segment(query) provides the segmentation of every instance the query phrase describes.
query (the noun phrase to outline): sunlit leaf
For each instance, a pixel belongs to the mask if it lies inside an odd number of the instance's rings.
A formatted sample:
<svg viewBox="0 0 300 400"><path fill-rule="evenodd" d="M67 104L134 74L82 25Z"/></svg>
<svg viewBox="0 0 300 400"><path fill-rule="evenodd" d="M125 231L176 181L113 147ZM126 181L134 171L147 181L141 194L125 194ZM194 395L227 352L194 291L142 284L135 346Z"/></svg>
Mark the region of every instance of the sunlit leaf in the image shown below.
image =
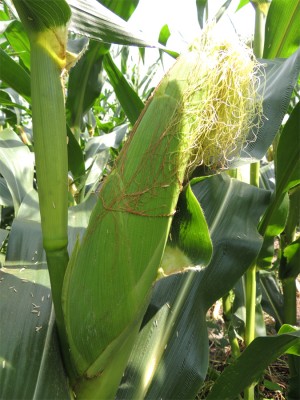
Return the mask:
<svg viewBox="0 0 300 400"><path fill-rule="evenodd" d="M72 10L72 18L70 28L70 30L84 35L94 39L109 43L114 43L135 45L142 46L155 46L162 47L158 44L154 44L150 39L150 41L140 32L134 31L129 24L95 0L67 0Z"/></svg>
<svg viewBox="0 0 300 400"><path fill-rule="evenodd" d="M20 21L14 20L7 28L5 32L5 36L13 49L15 54L20 58L27 69L30 70L30 46L28 38L23 26Z"/></svg>
<svg viewBox="0 0 300 400"><path fill-rule="evenodd" d="M262 159L265 154L272 143L285 115L286 115L291 97L300 72L300 49L287 59L262 60L265 69L266 83L262 77L260 91L263 96L263 119L260 128L254 141L250 134L251 141L242 152L240 160L233 160L233 165L238 165L242 163L247 163Z"/></svg>
<svg viewBox="0 0 300 400"><path fill-rule="evenodd" d="M265 44L263 58L288 57L292 54L299 48L300 38L300 32L299 25L295 22L300 20L300 0L272 0L267 16L266 27Z"/></svg>
<svg viewBox="0 0 300 400"><path fill-rule="evenodd" d="M99 0L100 3L112 11L120 17L126 21L128 20L136 8L139 2L139 0Z"/></svg>

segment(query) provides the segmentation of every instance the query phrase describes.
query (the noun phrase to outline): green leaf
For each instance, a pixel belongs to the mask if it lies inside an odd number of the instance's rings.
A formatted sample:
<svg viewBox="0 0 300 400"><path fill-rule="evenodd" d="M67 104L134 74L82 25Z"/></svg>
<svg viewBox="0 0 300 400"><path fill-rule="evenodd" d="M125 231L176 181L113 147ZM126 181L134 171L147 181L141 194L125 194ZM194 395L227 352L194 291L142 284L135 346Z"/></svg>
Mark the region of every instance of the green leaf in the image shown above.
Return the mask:
<svg viewBox="0 0 300 400"><path fill-rule="evenodd" d="M231 400L237 397L244 389L252 384L261 376L263 372L270 363L278 358L282 354L286 352L294 346L300 346L300 329L298 331L280 334L275 336L263 337L256 338L244 351L239 358L225 369L212 388L206 400Z"/></svg>
<svg viewBox="0 0 300 400"><path fill-rule="evenodd" d="M70 28L70 30L88 37L108 43L113 43L134 45L141 46L153 46L161 48L162 46L149 40L140 32L134 31L128 23L95 0L67 0L72 10L72 18Z"/></svg>
<svg viewBox="0 0 300 400"><path fill-rule="evenodd" d="M219 21L226 11L227 9L230 5L232 1L233 0L226 0L228 1L224 1L226 2L220 7L218 11L214 17L217 22Z"/></svg>
<svg viewBox="0 0 300 400"><path fill-rule="evenodd" d="M106 45L94 41L90 41L88 48L76 65L71 69L69 77L68 88L68 93L66 105L68 118L70 126L73 127L80 128L82 123L82 119L85 113L91 108L101 91L103 83L101 75L103 58L108 49ZM80 80L80 85L77 84Z"/></svg>
<svg viewBox="0 0 300 400"><path fill-rule="evenodd" d="M180 195L177 205L177 210L172 222L170 236L168 244L172 247L176 246L179 248L190 258L194 265L199 265L203 266L208 264L211 258L212 252L212 244L210 239L208 227L201 207L192 190L189 184Z"/></svg>
<svg viewBox="0 0 300 400"><path fill-rule="evenodd" d="M261 60L264 66L266 80L262 77L259 91L263 96L263 118L255 141L253 141L253 136L250 135L251 141L242 152L239 160L234 160L232 166L242 163L247 163L257 161L263 158L274 139L281 125L283 119L287 112L292 94L300 72L300 49L287 59Z"/></svg>
<svg viewBox="0 0 300 400"><path fill-rule="evenodd" d="M295 186L300 183L300 143L299 139L300 125L300 102L295 107L285 125L282 133L280 137L276 153L276 190L278 194L286 192Z"/></svg>
<svg viewBox="0 0 300 400"><path fill-rule="evenodd" d="M270 381L268 380L264 380L263 382L263 386L264 385L266 389L274 391L281 391L283 390L281 386L275 382Z"/></svg>
<svg viewBox="0 0 300 400"><path fill-rule="evenodd" d="M6 323L1 326L1 343L3 347L1 351L0 385L0 397L15 399L50 399L57 400L73 398L63 366L55 325L49 279L43 248L37 192L33 189L24 199L20 207L18 214L13 223L9 238L5 267L0 270L1 283L0 298L0 312ZM90 195L89 200L69 209L69 249L72 250L75 242L82 234L88 222L91 211L95 203L95 197Z"/></svg>
<svg viewBox="0 0 300 400"><path fill-rule="evenodd" d="M128 128L128 124L124 124L119 126L109 133L94 137L90 138L86 144L85 149L85 161L86 169L89 170L86 181L86 185L98 185L102 177L110 157L109 152L110 148L118 149L121 143L124 138Z"/></svg>
<svg viewBox="0 0 300 400"><path fill-rule="evenodd" d="M62 0L51 1L43 0L35 1L37 0L14 0L14 4L21 19L24 25L28 32L41 32L47 29L52 29L50 28L65 26L68 22L71 16L71 11L66 1Z"/></svg>
<svg viewBox="0 0 300 400"><path fill-rule="evenodd" d="M10 45L13 49L15 53L22 61L25 67L30 71L30 45L28 37L21 22L14 19L9 25L5 31L5 35Z"/></svg>
<svg viewBox="0 0 300 400"><path fill-rule="evenodd" d="M207 5L207 0L196 0L197 13L198 17L198 21L201 28L202 30L204 26L204 18L205 12Z"/></svg>
<svg viewBox="0 0 300 400"><path fill-rule="evenodd" d="M6 183L5 179L2 177L0 177L0 205L8 207L11 206L11 207L13 206L13 202L12 197Z"/></svg>
<svg viewBox="0 0 300 400"><path fill-rule="evenodd" d="M240 2L238 6L236 11L237 11L246 5L251 1L249 0L240 0Z"/></svg>
<svg viewBox="0 0 300 400"><path fill-rule="evenodd" d="M113 87L117 97L124 111L132 125L136 122L140 114L144 107L143 103L136 92L134 91L115 64L110 54L109 53L104 56L103 62L103 66L108 75L110 82Z"/></svg>
<svg viewBox="0 0 300 400"><path fill-rule="evenodd" d="M274 237L282 233L285 227L288 215L289 209L289 197L286 193L280 200L277 196L275 192L274 192L269 206L263 219L261 220L266 224L262 226L260 231L264 236L264 241L260 253L258 257L257 264L261 269L267 268L271 268L272 261L274 257ZM279 203L279 199L281 202Z"/></svg>
<svg viewBox="0 0 300 400"><path fill-rule="evenodd" d="M36 221L22 219L23 211L29 212L34 211L23 202L19 211L20 219L15 218L9 238L5 267L0 272L2 278L0 295L1 299L0 304L1 317L7 322L1 327L2 359L2 367L0 371L1 389L0 387L1 398L18 398L23 399L32 398L51 398L56 399L69 399L67 379L64 372L60 355L58 342L54 325L54 316L51 312L52 308L52 303L48 273L44 258L40 225Z"/></svg>
<svg viewBox="0 0 300 400"><path fill-rule="evenodd" d="M9 231L4 229L0 229L0 249L2 248L3 244L7 237L9 233Z"/></svg>
<svg viewBox="0 0 300 400"><path fill-rule="evenodd" d="M299 238L293 242L289 245L284 248L283 255L282 265L280 269L280 279L286 279L290 278L295 280L300 273L300 238Z"/></svg>
<svg viewBox="0 0 300 400"><path fill-rule="evenodd" d="M139 0L99 0L100 3L109 9L117 15L126 21L128 20L136 8L139 2Z"/></svg>
<svg viewBox="0 0 300 400"><path fill-rule="evenodd" d="M214 248L212 260L206 268L198 272L192 271L182 274L173 275L157 282L137 340L129 360L117 397L119 399L157 399L161 398L180 399L194 399L205 378L208 366L209 348L206 321L206 311L215 301L227 293L246 270L255 258L261 246L261 239L257 232L256 225L268 201L268 193L222 174L193 181L191 187L201 205L209 227Z"/></svg>
<svg viewBox="0 0 300 400"><path fill-rule="evenodd" d="M161 29L159 35L159 40L158 38L159 43L163 44L165 46L171 34L170 29L169 31L169 27L166 23Z"/></svg>
<svg viewBox="0 0 300 400"><path fill-rule="evenodd" d="M240 336L244 337L245 333L246 319L246 287L245 276L243 276L233 287L234 300L232 306L232 321L233 327ZM261 293L258 288L256 296L255 315L255 336L261 336L266 335L266 330L261 303Z"/></svg>
<svg viewBox="0 0 300 400"><path fill-rule="evenodd" d="M275 319L277 330L283 324L284 316L283 301L283 297L282 292L278 284L278 279L273 271L259 271L259 280L258 285L260 286L262 294L262 306L265 311Z"/></svg>
<svg viewBox="0 0 300 400"><path fill-rule="evenodd" d="M75 138L72 132L69 127L68 125L67 127L68 145L68 165L69 171L71 171L74 179L79 179L84 176L85 172L85 168L83 152L78 142Z"/></svg>
<svg viewBox="0 0 300 400"><path fill-rule="evenodd" d="M28 100L30 99L31 92L30 85L30 77L28 73L15 61L4 51L0 47L0 66L1 64L0 73L0 79L9 87L13 89L18 93Z"/></svg>
<svg viewBox="0 0 300 400"><path fill-rule="evenodd" d="M33 158L33 154L29 151L28 147L24 145L17 135L10 129L4 129L0 134L0 173L5 179L13 200L15 211L16 214L26 194L32 189L33 183L33 167L34 163Z"/></svg>
<svg viewBox="0 0 300 400"><path fill-rule="evenodd" d="M12 107L26 111L29 115L31 112L31 111L23 105L17 103L13 101L11 94L11 92L12 90L7 89L1 90L0 88L0 105L2 106L2 110L3 110L5 106Z"/></svg>
<svg viewBox="0 0 300 400"><path fill-rule="evenodd" d="M292 332L298 332L299 334L299 328L287 324L283 324L285 325L282 325L278 332L279 336L281 334ZM300 340L296 345L289 348L286 352L288 354L297 355L295 356L300 356Z"/></svg>
<svg viewBox="0 0 300 400"><path fill-rule="evenodd" d="M300 38L300 31L298 22L300 18L300 0L289 0L288 2L285 0L272 0L267 16L264 52L263 58L288 57L292 54L299 48Z"/></svg>
<svg viewBox="0 0 300 400"><path fill-rule="evenodd" d="M284 128L279 140L276 155L277 159L276 168L276 190L273 194L271 203L259 226L260 234L275 235L281 233L276 229L282 227L283 218L280 214L280 209L283 210L284 216L287 212L285 204L287 204L287 199L285 199L287 191L297 185L300 181L300 144L298 138L300 126L300 103L298 103L294 109ZM274 223L274 219L281 222L280 226Z"/></svg>

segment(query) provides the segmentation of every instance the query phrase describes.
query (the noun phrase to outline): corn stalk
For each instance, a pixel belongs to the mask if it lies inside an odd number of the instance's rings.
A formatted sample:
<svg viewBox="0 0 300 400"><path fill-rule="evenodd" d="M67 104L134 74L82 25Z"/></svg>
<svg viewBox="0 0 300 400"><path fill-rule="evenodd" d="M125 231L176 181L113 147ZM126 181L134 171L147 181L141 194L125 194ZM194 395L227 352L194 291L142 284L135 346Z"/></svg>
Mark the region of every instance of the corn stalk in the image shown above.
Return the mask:
<svg viewBox="0 0 300 400"><path fill-rule="evenodd" d="M30 39L31 55L31 86L33 133L37 179L43 239L43 246L45 250L49 272L57 325L62 343L62 348L68 356L67 346L61 302L62 284L69 257L67 249L68 241L67 231L68 223L68 183L67 179L68 169L66 124L62 75L67 63L66 45L67 41L67 23L71 15L70 7L63 1L50 2L42 1L27 1L15 0L14 4Z"/></svg>

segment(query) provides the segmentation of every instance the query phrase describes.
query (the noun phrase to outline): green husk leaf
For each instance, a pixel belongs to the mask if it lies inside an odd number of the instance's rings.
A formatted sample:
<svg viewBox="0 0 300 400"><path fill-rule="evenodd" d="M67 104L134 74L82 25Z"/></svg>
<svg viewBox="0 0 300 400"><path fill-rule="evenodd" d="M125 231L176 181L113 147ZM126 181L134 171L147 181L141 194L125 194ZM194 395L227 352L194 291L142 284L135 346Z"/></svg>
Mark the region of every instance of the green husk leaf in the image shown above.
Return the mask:
<svg viewBox="0 0 300 400"><path fill-rule="evenodd" d="M202 210L200 205L192 191L189 184L180 195L178 200L176 213L173 219L168 244L172 248L177 247L183 251L192 262L190 266L195 265L199 265L203 266L209 263L212 253L212 244L210 239L208 227Z"/></svg>

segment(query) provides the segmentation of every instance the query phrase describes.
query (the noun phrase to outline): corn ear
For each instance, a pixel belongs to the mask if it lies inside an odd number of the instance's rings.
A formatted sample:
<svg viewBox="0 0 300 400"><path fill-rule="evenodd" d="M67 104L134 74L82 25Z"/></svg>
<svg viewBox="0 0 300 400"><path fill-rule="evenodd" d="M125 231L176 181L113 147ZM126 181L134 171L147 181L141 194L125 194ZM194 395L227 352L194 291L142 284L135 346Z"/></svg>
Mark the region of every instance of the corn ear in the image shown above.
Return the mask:
<svg viewBox="0 0 300 400"><path fill-rule="evenodd" d="M103 184L85 236L73 255L66 273L63 290L63 307L68 338L75 368L81 377L74 389L79 398L113 398L116 392L151 293L151 289L157 277L177 202L185 180L197 164L205 162L210 165L224 165L231 155L240 148L251 127L251 121L256 112L254 82L255 62L244 48L226 43L216 43L204 34L204 39L190 49L188 53L180 57L158 87L144 109L134 128L132 135L123 148L112 172ZM233 72L233 67L239 71L236 77Z"/></svg>

